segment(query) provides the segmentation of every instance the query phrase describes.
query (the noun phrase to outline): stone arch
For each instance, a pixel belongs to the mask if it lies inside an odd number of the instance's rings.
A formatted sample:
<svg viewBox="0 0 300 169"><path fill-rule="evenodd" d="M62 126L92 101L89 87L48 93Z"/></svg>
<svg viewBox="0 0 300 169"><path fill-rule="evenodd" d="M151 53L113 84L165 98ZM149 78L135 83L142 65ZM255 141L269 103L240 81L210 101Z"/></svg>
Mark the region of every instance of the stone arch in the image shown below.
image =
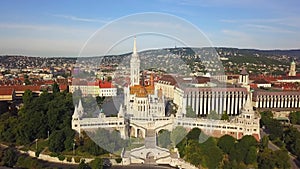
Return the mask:
<svg viewBox="0 0 300 169"><path fill-rule="evenodd" d="M135 136L136 134L136 127L131 125L129 127L129 135L131 136Z"/></svg>
<svg viewBox="0 0 300 169"><path fill-rule="evenodd" d="M170 131L168 130L163 128L159 128L156 132L156 135L158 135L163 132L166 131Z"/></svg>
<svg viewBox="0 0 300 169"><path fill-rule="evenodd" d="M146 159L154 159L155 158L155 154L152 152L148 152L146 155Z"/></svg>
<svg viewBox="0 0 300 169"><path fill-rule="evenodd" d="M144 137L144 134L142 129L138 128L137 129L137 137L142 138Z"/></svg>
<svg viewBox="0 0 300 169"><path fill-rule="evenodd" d="M130 137L131 136L138 138L138 137L141 138L145 138L146 130L142 127L137 126L133 124L130 124L129 129L130 133Z"/></svg>
<svg viewBox="0 0 300 169"><path fill-rule="evenodd" d="M157 136L159 133L159 132L163 130L172 131L173 127L173 123L169 123L171 124L165 124L167 125L160 126L155 129Z"/></svg>
<svg viewBox="0 0 300 169"><path fill-rule="evenodd" d="M148 164L155 164L156 162L155 158L155 154L152 152L148 152L146 155L145 163Z"/></svg>

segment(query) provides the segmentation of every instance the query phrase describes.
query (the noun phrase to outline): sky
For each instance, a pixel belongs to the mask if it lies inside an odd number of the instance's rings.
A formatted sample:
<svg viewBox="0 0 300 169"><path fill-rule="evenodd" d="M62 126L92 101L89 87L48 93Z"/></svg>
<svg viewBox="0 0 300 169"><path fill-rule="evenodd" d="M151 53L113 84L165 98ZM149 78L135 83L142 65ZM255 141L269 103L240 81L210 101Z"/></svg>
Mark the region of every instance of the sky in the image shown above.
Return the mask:
<svg viewBox="0 0 300 169"><path fill-rule="evenodd" d="M141 49L179 46L183 44L198 47L199 41L206 41L205 46L209 45L219 47L253 48L258 49L300 49L300 1L296 0L180 0L154 0L150 1L136 0L113 0L109 1L89 0L47 0L43 1L35 0L18 1L14 0L1 0L0 5L0 55L54 56L65 56L92 55L101 55L107 53L118 53L127 52L132 49L132 40L127 40L134 36L134 30L138 34L142 34L143 30L147 32L155 31L157 33L151 38L147 38L150 34L137 38ZM202 35L196 36L192 32L197 29ZM163 34L165 38L157 39L159 33Z"/></svg>

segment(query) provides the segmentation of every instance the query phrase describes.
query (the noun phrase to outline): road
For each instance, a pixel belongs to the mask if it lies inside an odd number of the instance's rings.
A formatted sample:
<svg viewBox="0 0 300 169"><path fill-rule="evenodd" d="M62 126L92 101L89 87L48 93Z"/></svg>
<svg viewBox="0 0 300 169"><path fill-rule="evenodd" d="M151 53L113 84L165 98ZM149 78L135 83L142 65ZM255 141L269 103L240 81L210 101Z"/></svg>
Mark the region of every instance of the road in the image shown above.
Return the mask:
<svg viewBox="0 0 300 169"><path fill-rule="evenodd" d="M121 166L113 166L109 169L174 169L173 167L162 165L155 165L139 164L135 164L137 165Z"/></svg>
<svg viewBox="0 0 300 169"><path fill-rule="evenodd" d="M290 163L292 169L296 169L300 168L300 163L294 155L292 155L289 151L288 153L290 160L289 159ZM268 143L268 148L272 150L273 151L280 150L280 148L270 141ZM263 136L267 136L269 135L262 130L264 129L260 129L261 138L265 137ZM300 125L299 128L300 130Z"/></svg>
<svg viewBox="0 0 300 169"><path fill-rule="evenodd" d="M300 125L293 124L292 126L295 127L300 133Z"/></svg>

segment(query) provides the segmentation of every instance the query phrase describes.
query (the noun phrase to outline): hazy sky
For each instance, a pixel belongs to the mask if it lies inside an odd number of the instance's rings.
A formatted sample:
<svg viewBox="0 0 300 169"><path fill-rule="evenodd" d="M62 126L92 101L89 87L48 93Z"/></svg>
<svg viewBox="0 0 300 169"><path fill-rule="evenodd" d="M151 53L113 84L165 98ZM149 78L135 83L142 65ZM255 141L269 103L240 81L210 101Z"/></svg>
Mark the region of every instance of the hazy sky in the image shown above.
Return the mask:
<svg viewBox="0 0 300 169"><path fill-rule="evenodd" d="M161 12L171 14L184 19L199 28L211 42L213 46L219 46L245 48L272 49L289 49L300 48L300 0L294 0L196 0L153 0L149 1L133 0L123 0L102 2L98 0L51 0L46 1L34 0L19 1L13 0L2 0L0 3L0 54L18 54L36 56L77 56L81 49L92 34L105 25L121 17L137 13L150 12ZM173 47L176 42L161 41L157 41L155 46ZM169 28L160 24L156 25L152 23L147 24L151 27L155 26L167 33ZM110 36L128 30L132 30L132 27L124 24L121 32L111 32ZM193 40L194 35L188 35L185 37ZM108 51L102 51L100 46L98 53L104 53ZM103 38L101 42L110 41Z"/></svg>

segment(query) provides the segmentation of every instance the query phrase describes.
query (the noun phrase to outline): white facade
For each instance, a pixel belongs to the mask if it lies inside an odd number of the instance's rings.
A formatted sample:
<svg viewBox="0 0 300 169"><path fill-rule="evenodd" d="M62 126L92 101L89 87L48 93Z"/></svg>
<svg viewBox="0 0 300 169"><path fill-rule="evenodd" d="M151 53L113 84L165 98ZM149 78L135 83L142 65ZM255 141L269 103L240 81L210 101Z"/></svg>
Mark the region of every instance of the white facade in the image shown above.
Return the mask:
<svg viewBox="0 0 300 169"><path fill-rule="evenodd" d="M76 91L76 90L80 90L81 91L83 96L91 95L95 97L99 95L99 86L97 85L70 85L69 88L69 92L72 93Z"/></svg>
<svg viewBox="0 0 300 169"><path fill-rule="evenodd" d="M99 91L99 96L104 97L117 96L117 88L100 88Z"/></svg>
<svg viewBox="0 0 300 169"><path fill-rule="evenodd" d="M259 83L261 84L256 84L258 88L271 88L271 86L272 88L271 83Z"/></svg>
<svg viewBox="0 0 300 169"><path fill-rule="evenodd" d="M260 109L264 109L291 110L300 109L300 92L298 91L254 91L253 95L253 99L255 106L255 108Z"/></svg>
<svg viewBox="0 0 300 169"><path fill-rule="evenodd" d="M157 89L161 89L163 92L165 97L169 99L174 99L174 93L175 89L174 85L170 84L170 82L166 82L166 81L159 80L156 84L155 82L155 88Z"/></svg>
<svg viewBox="0 0 300 169"><path fill-rule="evenodd" d="M176 88L174 96L174 102L181 110L183 116L187 115L186 114L186 109L189 105L193 110L197 116L206 116L214 111L218 114L225 112L229 115L236 115L240 114L241 109L245 103L247 98L247 92L246 88L238 87L230 87L224 88L220 87L210 88L203 88L192 88L184 89Z"/></svg>

